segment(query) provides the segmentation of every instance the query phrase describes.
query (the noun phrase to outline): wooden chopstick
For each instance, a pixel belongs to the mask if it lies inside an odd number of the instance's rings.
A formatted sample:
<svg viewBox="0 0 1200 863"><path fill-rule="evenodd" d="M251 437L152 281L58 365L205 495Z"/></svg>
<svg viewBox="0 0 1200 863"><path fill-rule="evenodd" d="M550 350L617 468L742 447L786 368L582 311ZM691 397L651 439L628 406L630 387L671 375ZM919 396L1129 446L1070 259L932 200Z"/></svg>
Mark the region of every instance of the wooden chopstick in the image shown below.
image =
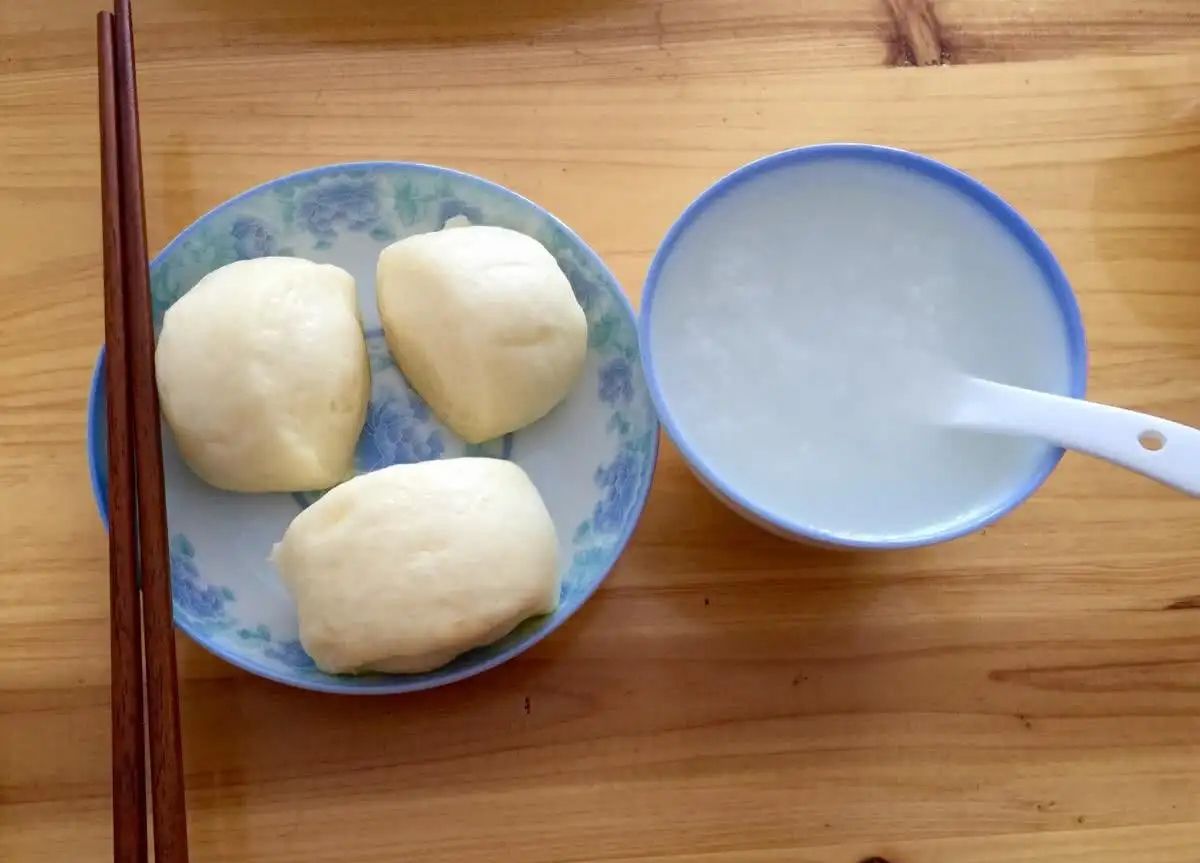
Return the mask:
<svg viewBox="0 0 1200 863"><path fill-rule="evenodd" d="M107 416L108 428L110 615L113 827L115 863L146 863L147 853L142 677L142 646L140 606L136 576L137 550L135 527L134 458L130 425L122 268L116 94L112 14L101 11L97 20L104 276Z"/></svg>
<svg viewBox="0 0 1200 863"><path fill-rule="evenodd" d="M107 142L103 164L106 185L112 181L110 168L115 154L117 195L110 185L105 207L106 239L119 243L119 268L113 273L114 293L123 294L121 330L113 344L106 326L109 372L110 421L114 394L127 405L124 416L116 419L133 430L124 437L125 452L117 458L132 466L136 511L113 509L113 542L122 545L109 569L125 564L131 548L139 548L145 652L145 713L149 752L154 856L156 863L188 863L188 849L177 679L158 402L154 368L154 336L148 273L133 32L129 0L117 0L115 16L100 15L100 30L107 24L110 36L98 35L102 79L107 65L113 70L111 95L115 110L101 116ZM114 854L129 853L129 858L114 857L120 862L145 860L145 781L139 788L141 822L136 831L131 822L138 813L134 803L114 799ZM122 687L133 638L113 620L113 639L121 656ZM122 688L121 725L114 724L114 757L119 745L125 753L128 697ZM114 794L118 773L125 792L137 768L114 761ZM128 613L125 587L128 579L121 579L121 615ZM119 353L123 376L114 373L114 360ZM135 545L130 534L136 521L138 540ZM130 436L134 459L128 462Z"/></svg>

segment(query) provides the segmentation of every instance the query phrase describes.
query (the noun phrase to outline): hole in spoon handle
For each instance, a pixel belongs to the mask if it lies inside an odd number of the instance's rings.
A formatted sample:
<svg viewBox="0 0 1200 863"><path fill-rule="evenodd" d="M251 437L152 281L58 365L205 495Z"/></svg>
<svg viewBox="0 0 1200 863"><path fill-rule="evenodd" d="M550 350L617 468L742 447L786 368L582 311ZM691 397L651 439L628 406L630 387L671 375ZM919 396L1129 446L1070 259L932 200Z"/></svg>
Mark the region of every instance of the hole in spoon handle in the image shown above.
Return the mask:
<svg viewBox="0 0 1200 863"><path fill-rule="evenodd" d="M1139 434L1138 441L1144 450L1155 452L1162 450L1166 444L1166 438L1161 432L1151 429L1147 429Z"/></svg>

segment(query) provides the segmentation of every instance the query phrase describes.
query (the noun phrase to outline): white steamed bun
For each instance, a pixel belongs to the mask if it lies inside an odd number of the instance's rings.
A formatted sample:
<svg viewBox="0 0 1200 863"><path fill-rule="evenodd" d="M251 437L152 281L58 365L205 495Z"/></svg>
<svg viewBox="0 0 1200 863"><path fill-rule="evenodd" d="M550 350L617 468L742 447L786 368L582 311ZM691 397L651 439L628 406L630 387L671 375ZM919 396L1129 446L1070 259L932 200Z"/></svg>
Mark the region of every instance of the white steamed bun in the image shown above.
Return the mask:
<svg viewBox="0 0 1200 863"><path fill-rule="evenodd" d="M205 276L166 312L156 351L156 370L161 406L185 461L202 478L218 488L246 492L286 492L328 488L351 472L355 445L362 428L369 392L369 372L366 348L357 310L354 279L339 267L291 257L267 257L230 263Z"/></svg>
<svg viewBox="0 0 1200 863"><path fill-rule="evenodd" d="M466 226L408 237L387 247L379 258L377 272L378 305L388 346L406 378L440 418L463 439L474 444L511 432L544 416L564 398L582 369L587 349L586 317L556 260L537 240L518 232L498 227Z"/></svg>
<svg viewBox="0 0 1200 863"><path fill-rule="evenodd" d="M297 605L301 643L322 670L331 673L352 673L370 670L400 673L421 672L439 667L463 652L499 639L528 617L550 612L558 605L559 583L555 530L542 499L524 471L512 462L483 458L461 458L392 466L354 478L333 489L295 517L271 556Z"/></svg>

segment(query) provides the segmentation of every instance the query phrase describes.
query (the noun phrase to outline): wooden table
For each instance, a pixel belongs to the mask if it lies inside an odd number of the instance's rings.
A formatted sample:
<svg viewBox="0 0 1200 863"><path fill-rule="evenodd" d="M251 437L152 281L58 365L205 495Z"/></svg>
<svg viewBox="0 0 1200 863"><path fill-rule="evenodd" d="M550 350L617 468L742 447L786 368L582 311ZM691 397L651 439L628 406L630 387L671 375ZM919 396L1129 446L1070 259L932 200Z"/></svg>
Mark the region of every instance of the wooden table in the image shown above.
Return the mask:
<svg viewBox="0 0 1200 863"><path fill-rule="evenodd" d="M180 640L193 860L220 863L323 863L615 861L647 863L1014 863L1196 863L1200 856L1200 510L1195 502L1110 467L1070 455L1036 498L987 532L939 548L881 555L818 551L783 543L743 522L703 492L667 443L640 532L602 591L562 630L514 663L458 686L409 697L356 700L292 691L239 672ZM972 172L1014 203L1046 237L1074 281L1089 332L1092 396L1200 425L1200 5L1188 0L609 0L137 0L150 240L156 249L201 212L242 189L287 171L330 161L388 157L441 163L492 177L545 204L592 242L635 298L654 247L680 209L714 178L763 152L825 140L868 140L918 149ZM86 479L83 437L86 387L102 332L93 17L100 0L0 0L0 861L102 861L110 854L105 543Z"/></svg>

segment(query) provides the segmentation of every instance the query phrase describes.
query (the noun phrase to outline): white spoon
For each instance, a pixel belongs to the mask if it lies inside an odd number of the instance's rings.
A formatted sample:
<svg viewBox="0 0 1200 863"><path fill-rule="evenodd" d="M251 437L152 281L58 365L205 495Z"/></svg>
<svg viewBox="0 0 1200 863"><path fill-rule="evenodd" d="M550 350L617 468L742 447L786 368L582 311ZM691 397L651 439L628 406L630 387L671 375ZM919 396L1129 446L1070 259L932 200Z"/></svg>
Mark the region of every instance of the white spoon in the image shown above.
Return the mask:
<svg viewBox="0 0 1200 863"><path fill-rule="evenodd" d="M1061 446L1110 461L1194 496L1200 496L1200 430L1149 415L1097 403L1030 390L963 375L953 390L955 397L942 419L944 425L996 433L1037 437Z"/></svg>

